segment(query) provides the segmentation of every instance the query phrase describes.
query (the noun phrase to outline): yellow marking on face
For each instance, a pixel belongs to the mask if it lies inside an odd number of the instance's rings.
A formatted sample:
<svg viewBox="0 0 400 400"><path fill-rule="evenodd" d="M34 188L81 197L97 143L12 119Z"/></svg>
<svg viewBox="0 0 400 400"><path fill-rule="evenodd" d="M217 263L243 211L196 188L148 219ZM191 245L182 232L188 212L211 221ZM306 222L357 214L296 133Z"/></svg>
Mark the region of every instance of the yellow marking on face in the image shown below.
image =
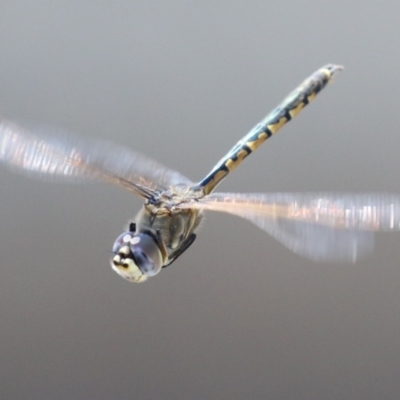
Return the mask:
<svg viewBox="0 0 400 400"><path fill-rule="evenodd" d="M128 255L130 253L130 249L129 246L124 246L120 248L118 252L119 253L124 255Z"/></svg>
<svg viewBox="0 0 400 400"><path fill-rule="evenodd" d="M140 283L146 281L148 279L147 275L142 275L134 281L137 283Z"/></svg>
<svg viewBox="0 0 400 400"><path fill-rule="evenodd" d="M297 106L289 111L290 116L293 118L294 117L304 108L305 104L302 102L300 102Z"/></svg>
<svg viewBox="0 0 400 400"><path fill-rule="evenodd" d="M124 272L125 275L129 276L135 280L135 281L140 282L143 275L142 271L139 268L133 261L132 259L126 259L123 264L125 265L127 269Z"/></svg>
<svg viewBox="0 0 400 400"><path fill-rule="evenodd" d="M237 158L236 160L230 159L225 163L225 166L231 171L238 165L239 165L248 154L248 153L246 150L242 149L237 154Z"/></svg>
<svg viewBox="0 0 400 400"><path fill-rule="evenodd" d="M256 140L246 142L246 145L253 151L257 149L267 138L268 137L266 133L267 132L262 132L258 137Z"/></svg>
<svg viewBox="0 0 400 400"><path fill-rule="evenodd" d="M279 121L274 124L268 125L267 128L272 132L270 133L275 134L287 121L286 117L283 117L279 119Z"/></svg>
<svg viewBox="0 0 400 400"><path fill-rule="evenodd" d="M138 283L147 280L147 275L142 273L142 272L132 259L126 258L128 259L123 259L118 255L113 257L111 265L112 269L116 272L122 277L132 282L136 282Z"/></svg>

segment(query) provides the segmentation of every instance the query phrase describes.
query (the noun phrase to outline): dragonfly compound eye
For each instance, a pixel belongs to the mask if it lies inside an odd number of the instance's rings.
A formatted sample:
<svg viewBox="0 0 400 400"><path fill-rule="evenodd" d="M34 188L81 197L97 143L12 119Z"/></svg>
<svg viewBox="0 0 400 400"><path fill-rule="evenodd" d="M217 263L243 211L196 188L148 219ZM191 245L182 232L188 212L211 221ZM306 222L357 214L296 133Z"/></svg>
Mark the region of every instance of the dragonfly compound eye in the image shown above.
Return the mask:
<svg viewBox="0 0 400 400"><path fill-rule="evenodd" d="M151 236L144 233L134 234L131 232L124 232L116 240L113 247L113 257L111 260L111 266L120 276L132 282L144 282L148 277L156 275L161 269L163 264L162 256L158 246Z"/></svg>

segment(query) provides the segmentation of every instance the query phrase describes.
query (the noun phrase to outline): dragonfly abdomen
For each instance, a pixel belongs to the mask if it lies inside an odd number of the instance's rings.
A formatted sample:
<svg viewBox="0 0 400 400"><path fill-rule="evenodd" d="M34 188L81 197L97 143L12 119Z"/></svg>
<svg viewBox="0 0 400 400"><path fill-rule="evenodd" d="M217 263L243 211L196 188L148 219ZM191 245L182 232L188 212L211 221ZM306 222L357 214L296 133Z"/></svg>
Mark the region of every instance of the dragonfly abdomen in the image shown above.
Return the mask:
<svg viewBox="0 0 400 400"><path fill-rule="evenodd" d="M245 159L250 154L254 151L267 139L273 135L285 124L293 118L309 103L313 100L316 96L327 84L336 72L342 69L340 66L329 64L315 72L284 99L282 103L271 112L245 136L223 157L206 177L194 187L195 191L201 189L205 195L212 192L219 183Z"/></svg>

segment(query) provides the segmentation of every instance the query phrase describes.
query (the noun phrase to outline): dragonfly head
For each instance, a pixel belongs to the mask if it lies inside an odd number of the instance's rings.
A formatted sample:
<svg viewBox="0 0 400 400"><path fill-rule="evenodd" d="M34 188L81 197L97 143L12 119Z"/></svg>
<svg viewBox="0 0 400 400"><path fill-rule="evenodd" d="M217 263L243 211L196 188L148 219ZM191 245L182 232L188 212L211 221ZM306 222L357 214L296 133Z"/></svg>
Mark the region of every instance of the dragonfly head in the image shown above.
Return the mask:
<svg viewBox="0 0 400 400"><path fill-rule="evenodd" d="M155 240L149 235L145 233L136 233L128 231L121 234L116 240L113 247L113 256L111 260L111 265L114 271L124 278L132 282L143 282L149 277L153 276L159 273L163 264L163 260L161 252Z"/></svg>

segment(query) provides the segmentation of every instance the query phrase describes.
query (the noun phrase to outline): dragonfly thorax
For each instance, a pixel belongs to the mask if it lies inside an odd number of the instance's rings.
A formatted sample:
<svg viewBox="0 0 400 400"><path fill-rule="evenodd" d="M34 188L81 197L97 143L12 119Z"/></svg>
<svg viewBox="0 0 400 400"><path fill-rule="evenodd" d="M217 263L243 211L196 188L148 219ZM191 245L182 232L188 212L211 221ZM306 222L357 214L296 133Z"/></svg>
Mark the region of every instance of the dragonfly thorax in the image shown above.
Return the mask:
<svg viewBox="0 0 400 400"><path fill-rule="evenodd" d="M127 231L122 233L116 240L113 247L113 257L111 260L111 266L120 276L132 282L144 282L148 277L153 276L159 273L163 265L163 258L159 247L154 239L150 234L144 233L135 233L131 231Z"/></svg>

